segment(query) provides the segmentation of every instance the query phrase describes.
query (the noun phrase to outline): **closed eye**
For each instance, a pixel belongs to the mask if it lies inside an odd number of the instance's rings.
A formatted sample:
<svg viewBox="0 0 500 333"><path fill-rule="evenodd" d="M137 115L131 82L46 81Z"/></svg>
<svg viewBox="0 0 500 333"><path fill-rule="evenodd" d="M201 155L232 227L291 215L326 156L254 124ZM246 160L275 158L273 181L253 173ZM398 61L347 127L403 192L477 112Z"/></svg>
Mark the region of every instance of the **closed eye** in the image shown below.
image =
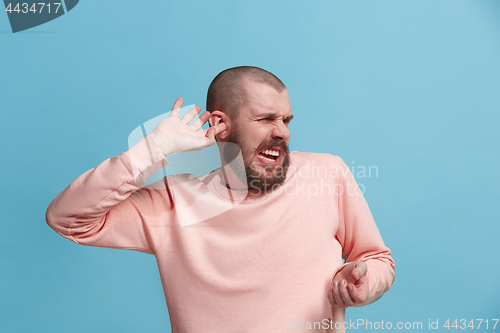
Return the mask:
<svg viewBox="0 0 500 333"><path fill-rule="evenodd" d="M271 116L267 116L267 117L260 118L259 121L276 121L276 119L280 119L279 118ZM283 119L283 123L288 125L293 118L293 115L292 115L288 117Z"/></svg>

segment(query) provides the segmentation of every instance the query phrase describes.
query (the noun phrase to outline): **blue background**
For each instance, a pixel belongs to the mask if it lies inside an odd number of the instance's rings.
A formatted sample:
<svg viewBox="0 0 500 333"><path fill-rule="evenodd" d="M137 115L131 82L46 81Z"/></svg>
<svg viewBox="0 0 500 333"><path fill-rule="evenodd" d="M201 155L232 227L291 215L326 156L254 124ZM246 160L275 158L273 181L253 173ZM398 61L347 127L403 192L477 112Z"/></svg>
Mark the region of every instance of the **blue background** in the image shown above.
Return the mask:
<svg viewBox="0 0 500 333"><path fill-rule="evenodd" d="M0 86L2 182L0 240L0 332L170 332L169 317L154 256L137 252L79 246L59 236L45 224L44 213L51 200L79 175L108 158L128 149L127 138L131 131L144 122L169 110L177 96L185 97L186 104L205 106L206 89L214 76L223 69L240 65L256 65L277 74L289 88L293 112L291 150L326 152L341 156L349 167L377 166L378 176L358 177L381 233L396 262L396 280L391 290L379 301L366 307L347 309L347 318L397 323L439 321L440 331L446 319L491 319L500 317L499 206L500 34L500 1L492 0L249 1L243 2L175 1L108 1L84 0L68 14L26 32L12 34L6 14L0 14Z"/></svg>

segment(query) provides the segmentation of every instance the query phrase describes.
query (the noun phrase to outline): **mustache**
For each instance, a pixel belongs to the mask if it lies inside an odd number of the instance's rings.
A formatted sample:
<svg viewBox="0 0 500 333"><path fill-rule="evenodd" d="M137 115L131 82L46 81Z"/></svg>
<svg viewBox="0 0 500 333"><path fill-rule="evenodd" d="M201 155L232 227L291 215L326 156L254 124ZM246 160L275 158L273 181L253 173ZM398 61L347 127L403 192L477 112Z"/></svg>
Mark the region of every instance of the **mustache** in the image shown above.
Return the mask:
<svg viewBox="0 0 500 333"><path fill-rule="evenodd" d="M255 149L257 153L264 149L265 148L277 149L281 148L285 153L289 153L288 146L284 141L280 141L273 139L270 140L262 143Z"/></svg>

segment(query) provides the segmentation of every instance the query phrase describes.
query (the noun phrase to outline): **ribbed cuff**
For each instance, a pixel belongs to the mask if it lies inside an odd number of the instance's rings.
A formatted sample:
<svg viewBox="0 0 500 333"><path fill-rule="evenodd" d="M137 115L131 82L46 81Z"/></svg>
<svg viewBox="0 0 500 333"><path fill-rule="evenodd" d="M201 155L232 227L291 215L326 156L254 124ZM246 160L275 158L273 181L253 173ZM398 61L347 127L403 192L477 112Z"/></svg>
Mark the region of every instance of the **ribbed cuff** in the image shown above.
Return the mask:
<svg viewBox="0 0 500 333"><path fill-rule="evenodd" d="M146 183L148 178L157 171L168 164L168 162L161 150L155 143L153 139L148 134L129 150L130 163L132 170L133 176L138 187Z"/></svg>

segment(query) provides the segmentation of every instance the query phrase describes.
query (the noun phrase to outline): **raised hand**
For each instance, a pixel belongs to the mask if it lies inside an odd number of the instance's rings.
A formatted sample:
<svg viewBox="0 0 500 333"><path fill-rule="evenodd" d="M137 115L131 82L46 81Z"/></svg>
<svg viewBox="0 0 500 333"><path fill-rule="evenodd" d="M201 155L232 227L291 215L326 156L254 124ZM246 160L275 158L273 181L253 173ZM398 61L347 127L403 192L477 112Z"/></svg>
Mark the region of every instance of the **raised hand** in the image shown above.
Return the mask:
<svg viewBox="0 0 500 333"><path fill-rule="evenodd" d="M368 284L367 267L366 263L359 261L346 264L343 269L336 273L332 281L329 296L329 300L333 307L348 307L364 303L368 298L368 290L369 292Z"/></svg>
<svg viewBox="0 0 500 333"><path fill-rule="evenodd" d="M176 101L169 117L161 121L153 131L149 135L160 148L165 156L172 154L186 151L199 150L215 143L215 136L226 129L225 124L221 124L199 131L208 120L210 116L210 112L206 111L192 124L189 127L188 124L202 109L198 106L193 107L181 120L179 117L179 112L184 100L180 96Z"/></svg>

